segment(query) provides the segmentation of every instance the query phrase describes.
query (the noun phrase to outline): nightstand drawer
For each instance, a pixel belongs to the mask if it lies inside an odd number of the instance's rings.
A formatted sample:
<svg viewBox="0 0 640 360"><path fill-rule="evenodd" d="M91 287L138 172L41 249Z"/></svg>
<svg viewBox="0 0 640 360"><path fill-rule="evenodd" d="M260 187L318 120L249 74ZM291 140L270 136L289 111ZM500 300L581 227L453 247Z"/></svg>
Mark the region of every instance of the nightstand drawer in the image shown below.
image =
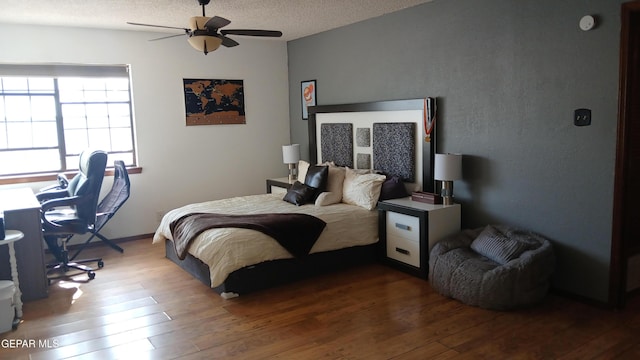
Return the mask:
<svg viewBox="0 0 640 360"><path fill-rule="evenodd" d="M398 213L391 211L387 211L387 222L386 226L387 232L387 237L391 238L395 237L399 237L418 243L420 236L420 221L418 217Z"/></svg>
<svg viewBox="0 0 640 360"><path fill-rule="evenodd" d="M387 247L386 252L387 257L393 259L397 260L416 267L420 267L420 246L419 242L406 239L406 238L394 236L387 236L386 243Z"/></svg>

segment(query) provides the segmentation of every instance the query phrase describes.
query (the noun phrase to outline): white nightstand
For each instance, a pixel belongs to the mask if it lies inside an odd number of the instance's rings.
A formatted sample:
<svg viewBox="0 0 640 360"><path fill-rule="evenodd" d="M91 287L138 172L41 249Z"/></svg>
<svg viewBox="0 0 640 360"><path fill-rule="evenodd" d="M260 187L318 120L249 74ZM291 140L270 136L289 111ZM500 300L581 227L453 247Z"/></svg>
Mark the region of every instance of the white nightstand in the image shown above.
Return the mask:
<svg viewBox="0 0 640 360"><path fill-rule="evenodd" d="M284 178L266 179L266 189L267 193L286 193L288 189L292 186L293 182L289 182L288 177L282 177Z"/></svg>
<svg viewBox="0 0 640 360"><path fill-rule="evenodd" d="M382 258L384 262L394 267L425 279L427 278L428 268L429 251L435 243L447 236L460 231L461 223L461 208L460 204L446 205L436 205L413 201L408 197L404 198L382 201L378 203L379 217L379 233Z"/></svg>

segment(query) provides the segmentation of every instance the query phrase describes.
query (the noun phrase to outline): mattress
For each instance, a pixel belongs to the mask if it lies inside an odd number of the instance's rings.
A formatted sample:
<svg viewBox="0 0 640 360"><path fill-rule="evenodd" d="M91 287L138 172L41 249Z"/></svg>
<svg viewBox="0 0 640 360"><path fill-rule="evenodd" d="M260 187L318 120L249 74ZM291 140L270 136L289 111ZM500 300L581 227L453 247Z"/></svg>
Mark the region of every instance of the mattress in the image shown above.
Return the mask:
<svg viewBox="0 0 640 360"><path fill-rule="evenodd" d="M172 221L184 215L196 212L222 213L235 215L244 214L277 213L305 213L322 219L327 225L309 253L325 252L355 246L368 245L378 241L378 213L374 210L368 210L358 206L341 203L325 206L316 206L312 204L296 206L282 200L282 194L260 194L191 204L169 211L163 218L153 237L153 243L164 244L166 239L173 240L169 227ZM219 286L231 272L244 267L271 260L291 258L291 254L270 237L256 230L232 228L206 230L193 241L188 252L209 266L212 287Z"/></svg>

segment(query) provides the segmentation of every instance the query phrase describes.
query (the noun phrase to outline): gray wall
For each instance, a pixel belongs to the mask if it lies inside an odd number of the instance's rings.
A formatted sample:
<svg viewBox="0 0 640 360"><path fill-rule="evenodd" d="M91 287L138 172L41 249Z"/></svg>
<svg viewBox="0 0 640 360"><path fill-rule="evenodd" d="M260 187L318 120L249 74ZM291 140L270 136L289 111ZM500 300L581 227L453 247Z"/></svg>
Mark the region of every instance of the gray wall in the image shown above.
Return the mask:
<svg viewBox="0 0 640 360"><path fill-rule="evenodd" d="M307 123L301 119L300 80L317 79L318 105L437 96L439 133L438 152L463 152L464 180L455 182L456 201L463 205L463 227L476 227L491 223L506 223L538 231L553 240L557 254L557 270L553 281L556 288L601 301L607 301L611 238L613 180L616 138L620 8L622 1L600 0L437 0L413 8L288 43L291 129L292 142L301 143L303 153L308 152ZM585 107L592 110L593 118L591 127L573 126L573 109ZM579 18L588 14L597 15L600 24L593 30L585 33L578 28Z"/></svg>

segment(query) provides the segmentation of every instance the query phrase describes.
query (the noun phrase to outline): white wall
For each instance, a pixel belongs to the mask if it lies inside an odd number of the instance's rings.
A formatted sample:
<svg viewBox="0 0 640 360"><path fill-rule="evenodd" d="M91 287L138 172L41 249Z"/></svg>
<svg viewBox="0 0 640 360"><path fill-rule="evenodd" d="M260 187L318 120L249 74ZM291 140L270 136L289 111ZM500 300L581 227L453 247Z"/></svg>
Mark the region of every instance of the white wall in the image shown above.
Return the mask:
<svg viewBox="0 0 640 360"><path fill-rule="evenodd" d="M0 63L131 64L131 71L138 158L143 173L131 175L132 195L126 204L104 229L103 234L114 238L127 237L154 232L158 223L157 214L187 203L265 192L265 178L286 176L287 168L282 164L281 145L290 143L289 122L287 51L285 42L271 39L236 38L241 45L231 49L222 48L206 56L192 49L184 38L180 37L153 42L147 40L168 34L129 31L52 27L40 27L0 24ZM246 114L246 125L185 126L184 103L182 78L244 79ZM105 178L103 193L110 189L112 178ZM36 190L47 184L43 183L27 184Z"/></svg>

